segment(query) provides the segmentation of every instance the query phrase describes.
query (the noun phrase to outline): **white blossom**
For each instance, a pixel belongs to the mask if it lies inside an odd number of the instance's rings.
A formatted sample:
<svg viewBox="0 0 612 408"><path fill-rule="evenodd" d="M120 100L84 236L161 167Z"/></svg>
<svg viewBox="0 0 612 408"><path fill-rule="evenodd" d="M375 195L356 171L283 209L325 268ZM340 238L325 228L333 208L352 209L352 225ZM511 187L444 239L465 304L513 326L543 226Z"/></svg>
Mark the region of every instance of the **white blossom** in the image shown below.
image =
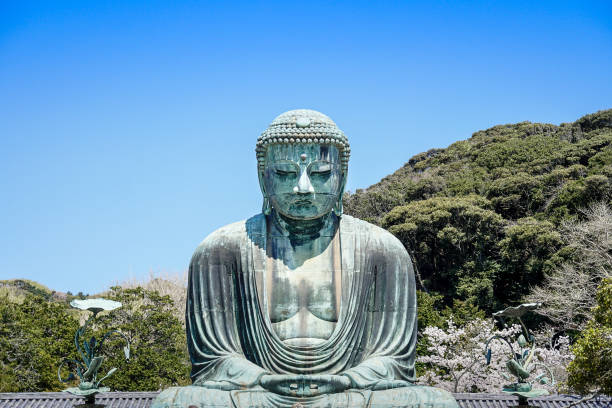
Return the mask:
<svg viewBox="0 0 612 408"><path fill-rule="evenodd" d="M504 378L504 374L509 375L504 365L513 356L509 346L505 342L494 340L489 345L492 351L492 357L489 365L487 365L485 354L486 341L495 335L510 339L515 352L520 352L520 347L514 340L521 331L520 325L515 325L502 330L495 329L493 322L482 319L476 319L461 327L456 326L451 317L448 321L448 329L428 326L423 332L424 340L428 342L427 355L419 356L416 361L427 364L428 368L420 377L420 382L446 389L452 392L499 392L506 385L516 381L514 377ZM553 348L536 346L532 363L546 364L560 380L565 380L565 368L571 359L568 337L561 337ZM554 386L537 384L537 387L544 388L554 392ZM539 368L534 370L532 377L543 371Z"/></svg>

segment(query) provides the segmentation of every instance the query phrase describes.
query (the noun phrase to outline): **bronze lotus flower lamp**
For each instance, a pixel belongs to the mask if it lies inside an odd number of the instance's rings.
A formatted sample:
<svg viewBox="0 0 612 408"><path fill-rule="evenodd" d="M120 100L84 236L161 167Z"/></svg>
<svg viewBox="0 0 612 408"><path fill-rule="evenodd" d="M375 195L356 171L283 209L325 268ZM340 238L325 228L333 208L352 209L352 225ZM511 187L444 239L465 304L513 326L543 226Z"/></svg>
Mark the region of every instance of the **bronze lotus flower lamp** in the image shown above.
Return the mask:
<svg viewBox="0 0 612 408"><path fill-rule="evenodd" d="M65 392L85 397L85 406L95 406L95 393L111 391L108 387L101 387L102 381L112 375L117 369L112 367L103 377L98 379L98 372L104 359L102 352L105 341L113 335L122 337L126 343L123 349L126 360L130 358L130 348L129 341L125 335L117 330L111 330L104 334L99 341L93 336L89 339L81 340L87 328L101 311L108 311L115 310L123 305L119 302L101 298L96 299L74 300L70 303L72 307L89 311L93 313L77 331L74 339L75 345L81 357L81 360L71 359L64 359L58 368L58 376L61 382L68 382L76 378L75 372L80 381L77 387L66 388ZM71 372L66 378L62 378L61 371L64 366L70 368Z"/></svg>
<svg viewBox="0 0 612 408"><path fill-rule="evenodd" d="M491 361L492 351L490 344L495 340L500 341L508 346L510 358L505 362L508 373L502 372L502 376L510 382L514 376L515 381L505 386L502 391L519 397L519 406L528 406L528 398L549 395L548 390L533 387L533 382L554 385L554 376L550 368L541 363L533 361L536 346L535 337L531 334L521 318L526 313L540 307L542 303L528 303L513 307L509 307L492 315L500 319L505 326L505 318L517 319L521 327L521 334L515 339L519 347L516 351L511 341L507 338L496 335L487 340L485 347L485 354L488 365ZM540 373L536 374L539 369Z"/></svg>

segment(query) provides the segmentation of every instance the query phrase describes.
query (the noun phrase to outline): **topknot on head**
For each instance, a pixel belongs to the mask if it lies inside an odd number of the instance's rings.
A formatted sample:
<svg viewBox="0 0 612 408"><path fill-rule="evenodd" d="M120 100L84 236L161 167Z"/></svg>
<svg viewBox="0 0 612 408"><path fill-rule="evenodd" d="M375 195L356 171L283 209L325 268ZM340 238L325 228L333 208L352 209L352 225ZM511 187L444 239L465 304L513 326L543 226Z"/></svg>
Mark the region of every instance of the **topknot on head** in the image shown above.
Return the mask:
<svg viewBox="0 0 612 408"><path fill-rule="evenodd" d="M257 140L256 151L259 170L263 171L265 164L265 155L267 146L271 144L298 144L302 143L331 144L335 145L339 149L343 170L346 174L350 152L350 147L346 136L328 116L317 111L306 109L298 109L285 112L276 117L269 126L261 135Z"/></svg>
<svg viewBox="0 0 612 408"><path fill-rule="evenodd" d="M308 120L313 123L323 124L338 128L337 125L332 121L330 117L320 112L314 110L306 109L297 109L285 112L279 115L274 119L270 125L271 126L286 124L296 124L300 119L304 119Z"/></svg>

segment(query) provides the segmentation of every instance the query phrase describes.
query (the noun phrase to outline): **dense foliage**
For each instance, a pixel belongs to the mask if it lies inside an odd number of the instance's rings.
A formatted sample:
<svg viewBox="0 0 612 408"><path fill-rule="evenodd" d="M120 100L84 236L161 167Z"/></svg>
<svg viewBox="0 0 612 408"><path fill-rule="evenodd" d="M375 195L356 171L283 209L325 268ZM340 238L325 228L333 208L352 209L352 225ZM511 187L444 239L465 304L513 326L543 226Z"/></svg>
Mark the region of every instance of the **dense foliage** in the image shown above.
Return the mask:
<svg viewBox="0 0 612 408"><path fill-rule="evenodd" d="M164 389L170 386L190 384L189 376L190 366L186 346L186 335L181 323L173 314L175 305L169 296L162 296L156 291L147 290L140 287L128 289L113 287L107 298L121 302L124 306L100 317L97 322L99 336L111 328L116 328L128 337L132 349L130 361L125 361L120 348L125 344L118 337L109 345L109 360L105 363L108 368L117 367L118 371L105 382L106 386L119 391L154 390Z"/></svg>
<svg viewBox="0 0 612 408"><path fill-rule="evenodd" d="M57 377L57 368L62 357L76 357L76 351L73 340L74 334L78 326L78 322L68 311L65 305L49 301L45 298L28 294L21 303L11 301L6 294L0 300L0 392L51 391L60 391L63 387Z"/></svg>
<svg viewBox="0 0 612 408"><path fill-rule="evenodd" d="M569 374L568 385L582 394L597 393L612 395L612 279L607 279L601 285L597 295L597 304L593 311L593 318L589 323L572 349L576 357L573 362L569 364L568 370Z"/></svg>
<svg viewBox="0 0 612 408"><path fill-rule="evenodd" d="M345 212L382 226L397 236L412 253L420 279L421 289L441 293L447 306L455 299L473 302L488 312L509 304L515 304L550 273L574 255L562 235L563 222L580 218L580 210L595 202L610 202L612 188L612 109L586 116L573 123L554 125L524 122L510 125L503 125L475 133L470 139L457 142L444 149L434 149L415 156L402 168L369 188L344 196Z"/></svg>
<svg viewBox="0 0 612 408"><path fill-rule="evenodd" d="M103 383L115 390L145 391L158 390L174 385L184 385L189 383L189 360L187 355L185 334L181 320L174 315L175 307L169 296L161 296L157 292L141 288L125 289L116 286L105 297L123 302L123 307L112 312L98 315L95 326L84 334L87 339L93 335L99 340L109 329L118 329L131 340L131 357L129 361L124 360L122 349L125 343L121 342L119 337L112 337L105 343L103 351L108 358L103 363L99 373L103 375L114 367L120 368ZM67 357L79 359L73 337L79 325L79 319L84 320L90 312L80 313L70 307L66 301L53 301L47 296L43 297L28 293L23 296L10 297L5 293L0 299L0 392L59 391L69 386L58 381L57 372L60 362Z"/></svg>

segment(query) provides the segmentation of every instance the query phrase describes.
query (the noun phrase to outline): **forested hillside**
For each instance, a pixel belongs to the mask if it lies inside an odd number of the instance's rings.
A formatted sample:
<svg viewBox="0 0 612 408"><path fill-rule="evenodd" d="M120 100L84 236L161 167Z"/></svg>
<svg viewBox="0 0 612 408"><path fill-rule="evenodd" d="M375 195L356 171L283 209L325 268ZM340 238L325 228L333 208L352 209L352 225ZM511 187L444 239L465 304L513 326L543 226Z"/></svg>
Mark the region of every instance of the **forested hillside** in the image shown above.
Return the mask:
<svg viewBox="0 0 612 408"><path fill-rule="evenodd" d="M564 237L568 221L584 219L581 211L593 203L610 201L612 166L612 109L584 116L573 123L557 125L525 122L498 126L474 133L471 138L457 142L444 149L434 149L414 156L400 169L369 188L344 195L345 212L382 226L397 236L412 253L420 278L421 289L442 294L447 305L451 305L453 299L468 300L488 312L505 305L517 302L548 274L576 255Z"/></svg>

